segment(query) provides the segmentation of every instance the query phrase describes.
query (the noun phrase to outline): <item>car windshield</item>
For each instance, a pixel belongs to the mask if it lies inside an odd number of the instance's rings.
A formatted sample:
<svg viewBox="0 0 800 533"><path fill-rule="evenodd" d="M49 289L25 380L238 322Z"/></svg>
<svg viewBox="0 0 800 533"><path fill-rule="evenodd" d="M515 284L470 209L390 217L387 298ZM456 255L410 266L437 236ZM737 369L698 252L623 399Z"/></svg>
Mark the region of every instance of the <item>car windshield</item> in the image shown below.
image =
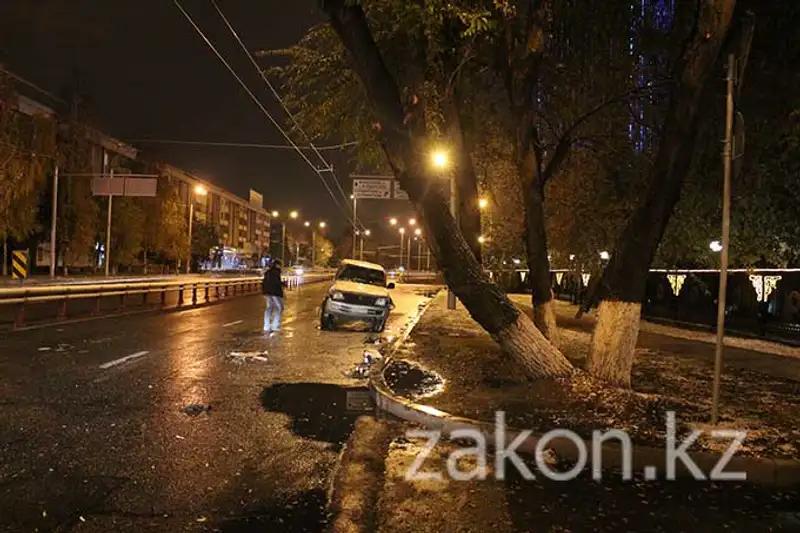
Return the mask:
<svg viewBox="0 0 800 533"><path fill-rule="evenodd" d="M340 272L338 279L375 285L384 286L386 282L385 274L383 271L374 269L366 268L353 265L346 265Z"/></svg>

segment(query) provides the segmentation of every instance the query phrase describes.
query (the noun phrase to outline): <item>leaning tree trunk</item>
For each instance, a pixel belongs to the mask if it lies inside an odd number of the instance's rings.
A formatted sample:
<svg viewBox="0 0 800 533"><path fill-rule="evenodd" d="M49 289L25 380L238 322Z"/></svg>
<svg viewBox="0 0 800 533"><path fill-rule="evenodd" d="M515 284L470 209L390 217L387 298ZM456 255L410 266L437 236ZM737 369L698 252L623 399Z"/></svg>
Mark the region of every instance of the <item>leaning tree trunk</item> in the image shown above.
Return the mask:
<svg viewBox="0 0 800 533"><path fill-rule="evenodd" d="M481 246L478 239L481 234L481 215L478 200L477 176L472 158L466 146L455 89L448 91L444 104L444 113L447 126L448 138L450 140L455 158L453 171L457 177L459 226L475 257L481 262Z"/></svg>
<svg viewBox="0 0 800 533"><path fill-rule="evenodd" d="M431 249L448 285L474 318L503 348L531 379L571 374L573 368L563 355L539 332L527 316L519 310L485 274L449 212L448 204L442 192L428 185L434 176L423 156L427 147L424 124L420 123L415 109L403 110L396 81L388 70L370 31L365 15L359 5L348 0L319 0L337 34L350 55L353 66L362 83L368 99L377 115L382 144L389 163L401 185L408 193L422 219L427 233L431 238Z"/></svg>
<svg viewBox="0 0 800 533"><path fill-rule="evenodd" d="M603 273L592 299L599 301L597 321L593 335L588 360L588 371L596 377L619 386L630 387L631 373L640 320L640 312L649 268L676 203L691 162L696 136L699 114L699 103L709 75L714 67L729 26L735 6L735 0L702 0L693 33L682 52L676 73L677 77L671 103L659 144L658 153L651 172L651 185L646 197L633 213L621 235L615 252Z"/></svg>

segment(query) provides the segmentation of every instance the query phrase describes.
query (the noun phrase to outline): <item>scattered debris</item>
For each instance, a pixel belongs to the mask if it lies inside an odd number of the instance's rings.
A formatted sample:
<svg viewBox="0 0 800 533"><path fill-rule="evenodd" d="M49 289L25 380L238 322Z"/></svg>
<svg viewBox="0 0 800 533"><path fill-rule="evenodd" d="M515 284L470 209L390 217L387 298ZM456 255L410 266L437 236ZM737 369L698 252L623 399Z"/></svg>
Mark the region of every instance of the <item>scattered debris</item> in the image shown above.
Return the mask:
<svg viewBox="0 0 800 533"><path fill-rule="evenodd" d="M182 409L184 413L190 416L198 416L204 412L210 414L212 407L211 405L190 404Z"/></svg>
<svg viewBox="0 0 800 533"><path fill-rule="evenodd" d="M86 521L84 517L83 516L79 516L79 519L80 521L85 523Z"/></svg>
<svg viewBox="0 0 800 533"><path fill-rule="evenodd" d="M361 364L356 365L352 372L346 376L355 379L367 379L369 374L370 366L364 363L359 363Z"/></svg>
<svg viewBox="0 0 800 533"><path fill-rule="evenodd" d="M363 351L364 363L370 366L375 363L382 359L382 355L373 351L367 350Z"/></svg>
<svg viewBox="0 0 800 533"><path fill-rule="evenodd" d="M58 344L56 350L54 351L59 352L63 352L74 348L75 347L69 344Z"/></svg>
<svg viewBox="0 0 800 533"><path fill-rule="evenodd" d="M228 357L234 360L239 363L250 361L254 361L267 362L268 360L266 356L268 352L265 349L264 351L242 352L230 352Z"/></svg>
<svg viewBox="0 0 800 533"><path fill-rule="evenodd" d="M185 437L184 437L180 435L176 435L176 438L180 440L185 440Z"/></svg>
<svg viewBox="0 0 800 533"><path fill-rule="evenodd" d="M41 347L37 349L39 350L37 351L44 352L50 351L53 349L50 347Z"/></svg>
<svg viewBox="0 0 800 533"><path fill-rule="evenodd" d="M196 519L197 522L202 523L206 522L207 520L207 518L205 517L200 517Z"/></svg>

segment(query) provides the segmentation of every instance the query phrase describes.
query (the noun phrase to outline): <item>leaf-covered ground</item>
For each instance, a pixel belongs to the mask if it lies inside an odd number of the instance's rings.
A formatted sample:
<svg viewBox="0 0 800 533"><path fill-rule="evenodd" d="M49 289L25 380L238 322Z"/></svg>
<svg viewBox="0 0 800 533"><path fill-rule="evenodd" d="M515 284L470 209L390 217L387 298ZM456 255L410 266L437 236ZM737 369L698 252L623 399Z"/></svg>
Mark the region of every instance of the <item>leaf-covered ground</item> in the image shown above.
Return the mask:
<svg viewBox="0 0 800 533"><path fill-rule="evenodd" d="M422 396L401 379L409 374L408 366L389 374L390 383L398 383L398 393L453 414L492 421L497 411L505 411L510 426L542 433L555 428L571 429L590 439L593 430L623 429L640 445L664 446L667 411L675 411L680 435L694 428L704 429L709 422L714 346L704 340L681 337L680 333L666 330L649 331L646 324L641 331L633 371L633 391L605 388L582 373L569 380L526 381L493 341L472 320L463 308L448 312L441 294L415 329L398 356L439 375L445 381L442 387L428 387ZM748 350L740 343L727 348L721 392L721 426L748 431L748 436L738 454L800 459L800 358ZM563 303L558 308L561 328L559 346L568 358L580 368L585 361L591 334L591 317L579 321L570 317L575 312ZM725 451L729 442L703 437L699 439L692 450ZM785 348L775 347L774 352L781 353Z"/></svg>

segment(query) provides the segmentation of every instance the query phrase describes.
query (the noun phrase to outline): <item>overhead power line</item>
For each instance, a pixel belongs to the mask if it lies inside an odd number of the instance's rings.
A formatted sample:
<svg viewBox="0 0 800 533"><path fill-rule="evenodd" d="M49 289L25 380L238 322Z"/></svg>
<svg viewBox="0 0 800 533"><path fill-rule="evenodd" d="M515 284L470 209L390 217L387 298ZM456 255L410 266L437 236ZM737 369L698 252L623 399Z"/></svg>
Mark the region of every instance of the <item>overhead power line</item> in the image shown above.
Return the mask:
<svg viewBox="0 0 800 533"><path fill-rule="evenodd" d="M188 21L210 49L239 83L262 112L286 139L317 175L320 179L331 197L344 214L347 220L352 224L353 219L333 192L319 170L297 145L248 87L236 72L207 37L188 12L184 9L179 0L173 0L174 3Z"/></svg>
<svg viewBox="0 0 800 533"><path fill-rule="evenodd" d="M208 146L231 147L249 148L272 149L295 150L295 147L290 145L265 144L257 143L244 143L224 142L202 141L174 140L156 139L138 139L134 140L129 140L130 143L147 144L167 144ZM357 141L339 144L314 147L313 149L321 151L326 150L337 150L357 145ZM308 150L312 149L311 147L299 146L300 150Z"/></svg>
<svg viewBox="0 0 800 533"><path fill-rule="evenodd" d="M315 147L310 137L301 127L288 107L278 93L274 86L266 76L263 70L255 60L252 54L243 42L236 31L215 0L210 0L219 15L252 64L275 98L284 110L297 131L300 132L325 167L327 171L331 173L332 178L346 204L350 198L343 190L339 181L334 173L333 168ZM358 222L356 213L353 213L357 223Z"/></svg>

